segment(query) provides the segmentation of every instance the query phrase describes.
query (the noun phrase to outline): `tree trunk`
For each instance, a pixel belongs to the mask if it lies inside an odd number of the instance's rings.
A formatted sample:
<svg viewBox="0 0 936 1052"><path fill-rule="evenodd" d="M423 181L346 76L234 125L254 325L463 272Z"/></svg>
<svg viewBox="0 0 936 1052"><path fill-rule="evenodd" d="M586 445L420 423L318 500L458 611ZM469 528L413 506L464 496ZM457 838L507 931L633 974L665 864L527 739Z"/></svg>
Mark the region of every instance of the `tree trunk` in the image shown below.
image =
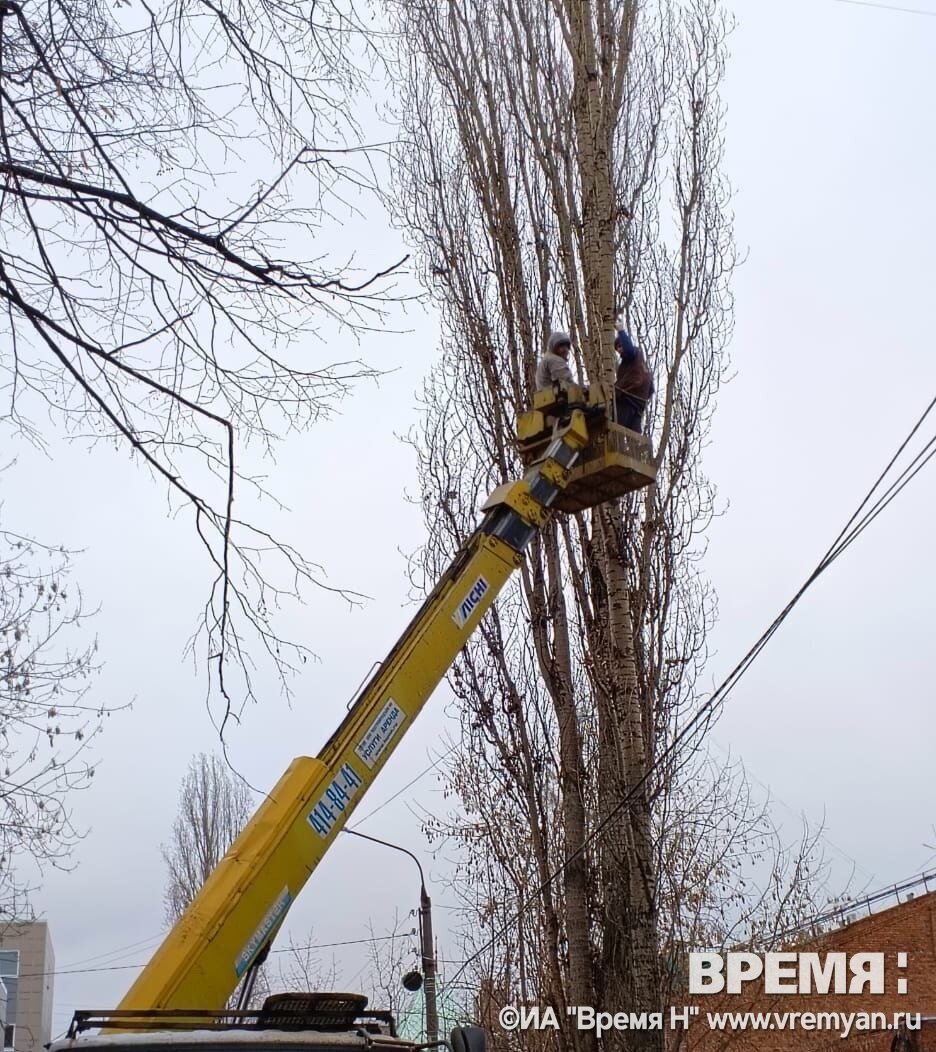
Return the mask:
<svg viewBox="0 0 936 1052"><path fill-rule="evenodd" d="M594 1005L596 995L588 907L590 883L586 853L580 849L584 843L587 831L582 743L572 688L572 659L559 553L553 527L544 540L548 582L548 613L553 632L553 647L547 683L556 713L559 742L561 802L565 868L563 874L563 884L566 907L565 926L568 957L568 1002L573 1005ZM578 1049L584 1052L594 1048L596 1043L592 1031L572 1030Z"/></svg>

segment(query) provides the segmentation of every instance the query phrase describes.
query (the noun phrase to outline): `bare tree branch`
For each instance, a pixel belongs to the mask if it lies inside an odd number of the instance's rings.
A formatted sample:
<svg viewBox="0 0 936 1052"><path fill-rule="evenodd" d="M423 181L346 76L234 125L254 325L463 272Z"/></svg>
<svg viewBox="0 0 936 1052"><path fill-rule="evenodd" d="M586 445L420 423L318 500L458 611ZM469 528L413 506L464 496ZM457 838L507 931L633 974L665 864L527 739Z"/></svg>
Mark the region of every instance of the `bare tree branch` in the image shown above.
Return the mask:
<svg viewBox="0 0 936 1052"><path fill-rule="evenodd" d="M386 144L367 145L352 116L351 98L365 86L371 44L352 7L337 0L318 5L314 21L299 1L173 0L135 7L92 0L55 0L42 7L4 0L0 10L0 417L13 434L42 443L34 413L47 406L74 438L120 444L188 507L215 576L195 640L212 666L212 685L222 693L221 728L253 694L251 670L267 657L282 682L310 652L279 637L273 618L278 604L314 585L325 588L324 570L233 511L244 481L262 498L263 490L240 467L248 444L270 454L283 436L326 417L358 380L378 375L373 367L342 352L329 364L309 344L322 321L349 338L380 323L394 300L399 263L363 269L350 257L336 258L318 248L327 227L360 210L352 198L374 192Z"/></svg>
<svg viewBox="0 0 936 1052"><path fill-rule="evenodd" d="M30 869L40 875L47 866L69 869L72 850L83 834L71 819L71 795L89 785L96 769L91 749L113 707L95 701L88 695L97 669L97 640L87 640L80 589L70 579L70 554L9 530L0 529L0 915L12 920L29 915Z"/></svg>

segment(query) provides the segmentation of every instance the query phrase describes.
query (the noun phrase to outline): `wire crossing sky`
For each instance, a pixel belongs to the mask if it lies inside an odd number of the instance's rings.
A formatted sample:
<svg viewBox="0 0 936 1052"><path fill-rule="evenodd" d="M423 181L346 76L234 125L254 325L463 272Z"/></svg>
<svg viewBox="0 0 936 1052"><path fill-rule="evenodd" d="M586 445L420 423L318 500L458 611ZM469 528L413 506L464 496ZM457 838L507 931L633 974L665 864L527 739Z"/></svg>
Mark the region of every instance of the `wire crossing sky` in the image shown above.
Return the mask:
<svg viewBox="0 0 936 1052"><path fill-rule="evenodd" d="M726 678L699 707L687 723L661 752L633 788L543 882L535 889L526 906L517 911L513 919L463 963L450 981L455 982L469 965L490 949L514 922L536 905L540 895L555 882L575 859L613 827L613 819L628 807L646 785L652 775L683 748L692 746L702 730L707 726L706 717L725 700L764 649L770 640L811 586L851 545L864 530L900 493L936 453L936 433L931 437L924 447L890 485L865 514L861 514L875 493L884 483L895 465L936 405L935 396L905 437L858 507L804 583Z"/></svg>
<svg viewBox="0 0 936 1052"><path fill-rule="evenodd" d="M887 11L933 17L936 17L936 11L903 7L877 2L873 0L834 0L834 2L854 6L874 8Z"/></svg>

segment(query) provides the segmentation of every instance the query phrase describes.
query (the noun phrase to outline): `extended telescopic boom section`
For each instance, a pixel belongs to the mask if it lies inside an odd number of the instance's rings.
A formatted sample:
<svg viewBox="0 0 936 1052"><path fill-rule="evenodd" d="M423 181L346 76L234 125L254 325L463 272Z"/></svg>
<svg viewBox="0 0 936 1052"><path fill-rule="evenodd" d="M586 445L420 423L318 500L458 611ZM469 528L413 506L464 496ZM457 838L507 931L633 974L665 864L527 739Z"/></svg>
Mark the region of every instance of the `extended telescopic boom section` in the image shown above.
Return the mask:
<svg viewBox="0 0 936 1052"><path fill-rule="evenodd" d="M521 480L499 487L483 506L484 519L464 545L317 758L296 758L203 886L121 1002L118 1010L177 1009L222 1009L245 974L270 943L283 922L287 910L520 561L522 554L567 486L573 466L590 445L597 406L571 407L564 398L550 423L551 438ZM641 486L653 481L652 467L647 466Z"/></svg>

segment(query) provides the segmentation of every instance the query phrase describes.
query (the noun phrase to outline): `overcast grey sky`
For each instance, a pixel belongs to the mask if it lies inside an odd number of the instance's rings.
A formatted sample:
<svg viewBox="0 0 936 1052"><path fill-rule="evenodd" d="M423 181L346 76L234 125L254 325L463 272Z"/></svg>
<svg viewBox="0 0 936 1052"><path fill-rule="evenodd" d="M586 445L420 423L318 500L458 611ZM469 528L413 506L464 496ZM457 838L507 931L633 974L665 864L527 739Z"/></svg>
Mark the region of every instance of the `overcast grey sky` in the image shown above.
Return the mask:
<svg viewBox="0 0 936 1052"><path fill-rule="evenodd" d="M736 234L748 257L736 276L737 324L731 347L735 378L722 392L706 463L726 510L712 528L705 565L721 600L709 674L714 683L734 664L804 579L936 388L933 346L935 97L936 18L826 0L733 0L737 19L725 88L728 175L735 189ZM106 665L97 688L112 703L134 697L133 711L112 717L99 747L104 760L91 790L74 800L75 822L89 829L71 874L50 874L36 902L50 922L57 956L55 1030L61 1032L74 1008L114 1005L162 929L163 843L175 815L177 786L192 753L216 745L199 681L180 658L208 575L187 518L169 519L159 490L121 455L58 444L50 462L26 451L3 483L9 507L24 510L19 528L84 551L76 568L90 605L102 605L96 627ZM826 827L829 850L859 886L878 886L936 865L931 779L934 735L934 469L930 468L814 587L735 692L714 735L716 746L739 757L776 798L776 816L794 836L800 814ZM291 709L275 695L230 734L231 756L254 786L270 787L297 751L315 754L336 724L352 691L408 620L404 551L415 549L423 532L419 511L405 497L415 486L413 456L395 437L414 424L417 390L441 343L436 319L412 313L410 334L370 339L360 351L393 372L378 387L363 386L339 418L284 446L269 475L290 512L272 518L287 538L327 565L332 580L374 597L352 612L337 599L313 592L291 626L322 658L305 669ZM341 841L316 874L287 923L298 942L313 934L322 943L361 939L415 905L417 886L413 864L374 845ZM418 810L439 806L438 783L431 774L361 827L421 853L429 861L442 954L459 956L449 933L444 858L431 861L419 831ZM444 745L446 690L443 686L358 812L364 816L421 772ZM386 260L400 254L398 236L373 217L365 231L370 248ZM340 985L353 987L362 951L336 948Z"/></svg>

